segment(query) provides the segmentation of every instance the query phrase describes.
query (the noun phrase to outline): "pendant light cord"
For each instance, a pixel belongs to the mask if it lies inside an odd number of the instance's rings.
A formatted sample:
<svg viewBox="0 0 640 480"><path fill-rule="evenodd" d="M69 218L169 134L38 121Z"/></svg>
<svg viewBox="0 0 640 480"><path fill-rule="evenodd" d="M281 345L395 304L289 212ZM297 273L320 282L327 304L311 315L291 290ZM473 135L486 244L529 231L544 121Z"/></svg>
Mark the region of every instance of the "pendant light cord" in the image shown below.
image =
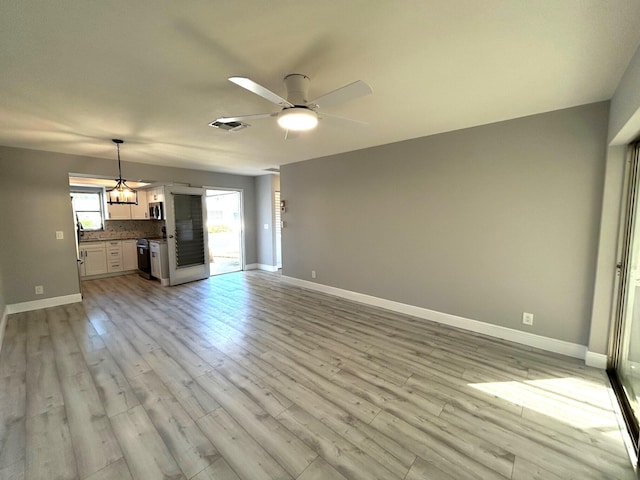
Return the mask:
<svg viewBox="0 0 640 480"><path fill-rule="evenodd" d="M120 145L121 144L117 143L117 152L118 160L119 178L117 179L122 180L121 168L120 155Z"/></svg>

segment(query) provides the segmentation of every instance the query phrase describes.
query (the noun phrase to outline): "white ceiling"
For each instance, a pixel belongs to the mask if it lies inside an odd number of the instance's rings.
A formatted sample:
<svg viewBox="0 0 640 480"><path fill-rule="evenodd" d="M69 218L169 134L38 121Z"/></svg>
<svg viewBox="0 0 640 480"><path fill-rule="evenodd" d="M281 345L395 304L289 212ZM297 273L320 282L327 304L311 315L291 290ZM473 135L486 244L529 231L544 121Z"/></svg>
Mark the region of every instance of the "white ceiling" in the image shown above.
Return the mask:
<svg viewBox="0 0 640 480"><path fill-rule="evenodd" d="M116 159L111 137L123 137L122 160L250 174L286 163L609 99L640 41L640 0L294 0L190 1L161 0L61 1L2 0L0 27L0 144L4 145ZM231 75L247 76L284 97L283 77L289 73L303 73L311 77L311 99L360 78L372 87L374 94L326 111L369 123L361 126L324 118L316 130L290 141L272 118L252 122L252 127L231 134L206 125L216 117L277 111L278 107L226 80Z"/></svg>

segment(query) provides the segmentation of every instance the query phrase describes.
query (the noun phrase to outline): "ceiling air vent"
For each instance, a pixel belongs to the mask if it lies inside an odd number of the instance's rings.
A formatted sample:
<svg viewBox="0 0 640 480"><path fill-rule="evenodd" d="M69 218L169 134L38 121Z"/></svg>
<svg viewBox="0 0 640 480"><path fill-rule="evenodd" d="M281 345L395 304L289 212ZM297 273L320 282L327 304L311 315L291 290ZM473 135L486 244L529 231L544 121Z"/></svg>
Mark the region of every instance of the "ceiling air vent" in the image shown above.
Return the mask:
<svg viewBox="0 0 640 480"><path fill-rule="evenodd" d="M234 121L228 122L221 122L216 120L210 123L209 126L217 128L228 131L237 131L245 128L249 126L248 124L241 122Z"/></svg>
<svg viewBox="0 0 640 480"><path fill-rule="evenodd" d="M278 168L268 168L263 170L270 172L274 172L279 173L280 171L280 169Z"/></svg>

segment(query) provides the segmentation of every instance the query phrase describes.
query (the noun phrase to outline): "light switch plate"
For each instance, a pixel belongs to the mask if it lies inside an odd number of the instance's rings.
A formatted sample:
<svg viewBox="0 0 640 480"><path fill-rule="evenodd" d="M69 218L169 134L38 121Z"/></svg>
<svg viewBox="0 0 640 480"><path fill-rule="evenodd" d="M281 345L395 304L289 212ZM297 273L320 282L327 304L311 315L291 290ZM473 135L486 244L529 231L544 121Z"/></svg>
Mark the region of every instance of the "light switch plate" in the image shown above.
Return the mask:
<svg viewBox="0 0 640 480"><path fill-rule="evenodd" d="M61 240L64 239L64 232L62 231L56 231L56 238L57 240Z"/></svg>

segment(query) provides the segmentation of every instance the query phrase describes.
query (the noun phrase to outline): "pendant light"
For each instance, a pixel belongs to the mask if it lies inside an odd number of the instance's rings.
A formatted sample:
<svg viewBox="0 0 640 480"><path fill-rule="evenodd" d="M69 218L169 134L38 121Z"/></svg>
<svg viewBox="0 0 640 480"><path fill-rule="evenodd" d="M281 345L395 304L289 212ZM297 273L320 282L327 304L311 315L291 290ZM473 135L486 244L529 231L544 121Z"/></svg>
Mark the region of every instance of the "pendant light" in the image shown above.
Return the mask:
<svg viewBox="0 0 640 480"><path fill-rule="evenodd" d="M122 179L120 156L120 144L124 143L124 141L120 139L111 139L117 145L118 171L118 179L116 179L116 184L112 189L106 190L107 198L107 202L109 205L118 204L138 204L137 197L137 191L126 185L126 180Z"/></svg>

